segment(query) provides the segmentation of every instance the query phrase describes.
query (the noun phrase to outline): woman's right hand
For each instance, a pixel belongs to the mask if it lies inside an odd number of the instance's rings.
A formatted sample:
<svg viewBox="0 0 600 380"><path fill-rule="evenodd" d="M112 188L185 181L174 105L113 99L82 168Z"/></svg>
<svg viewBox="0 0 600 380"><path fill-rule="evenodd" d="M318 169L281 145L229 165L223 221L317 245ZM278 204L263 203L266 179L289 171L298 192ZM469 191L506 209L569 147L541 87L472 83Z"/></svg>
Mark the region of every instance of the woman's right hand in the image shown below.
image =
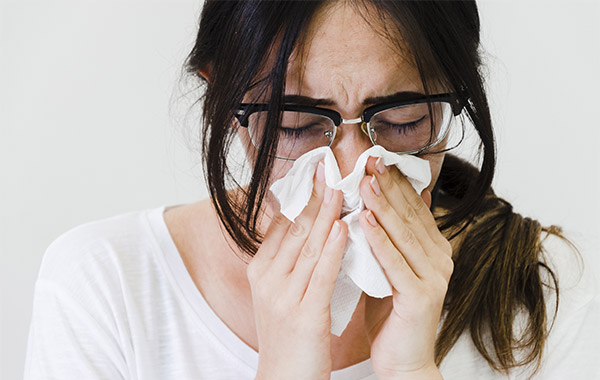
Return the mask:
<svg viewBox="0 0 600 380"><path fill-rule="evenodd" d="M313 193L306 207L293 224L279 212L273 217L261 246L248 267L247 274L251 286L259 349L259 361L256 379L308 379L312 380L329 379L332 369L330 328L331 330L330 302L346 244L347 225L339 219L343 198L341 192L325 187L323 165L319 163Z"/></svg>

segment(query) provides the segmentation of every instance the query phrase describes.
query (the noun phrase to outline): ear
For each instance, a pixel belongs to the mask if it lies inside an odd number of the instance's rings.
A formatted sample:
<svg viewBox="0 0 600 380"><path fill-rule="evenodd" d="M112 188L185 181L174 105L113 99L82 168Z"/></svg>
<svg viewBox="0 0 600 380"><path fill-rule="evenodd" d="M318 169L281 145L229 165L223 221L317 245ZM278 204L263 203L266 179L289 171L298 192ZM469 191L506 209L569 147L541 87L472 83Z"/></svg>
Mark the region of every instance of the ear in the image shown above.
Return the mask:
<svg viewBox="0 0 600 380"><path fill-rule="evenodd" d="M428 207L429 208L431 208L432 200L432 196L430 191L426 189L424 189L421 194L421 196Z"/></svg>
<svg viewBox="0 0 600 380"><path fill-rule="evenodd" d="M197 70L197 73L201 76L208 82L210 82L211 69L211 65L207 65L206 67Z"/></svg>

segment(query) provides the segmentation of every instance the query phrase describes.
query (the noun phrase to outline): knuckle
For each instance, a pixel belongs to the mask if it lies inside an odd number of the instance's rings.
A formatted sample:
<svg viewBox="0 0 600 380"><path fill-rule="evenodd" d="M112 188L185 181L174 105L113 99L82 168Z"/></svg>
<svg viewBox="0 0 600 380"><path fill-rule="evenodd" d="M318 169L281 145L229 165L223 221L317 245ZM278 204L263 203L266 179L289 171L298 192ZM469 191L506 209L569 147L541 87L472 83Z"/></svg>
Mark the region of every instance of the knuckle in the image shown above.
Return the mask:
<svg viewBox="0 0 600 380"><path fill-rule="evenodd" d="M417 216L414 210L411 206L407 205L401 214L401 217L404 223L409 225L415 223L417 219Z"/></svg>
<svg viewBox="0 0 600 380"><path fill-rule="evenodd" d="M316 201L320 199L321 197L319 190L318 190L316 185L312 187L311 195L310 199L314 201Z"/></svg>
<svg viewBox="0 0 600 380"><path fill-rule="evenodd" d="M384 201L383 199L378 202L379 204L380 211L383 215L383 213L394 212L394 211L392 208L392 207L388 201Z"/></svg>
<svg viewBox="0 0 600 380"><path fill-rule="evenodd" d="M317 249L309 242L307 242L303 247L301 252L304 257L311 258L317 256Z"/></svg>
<svg viewBox="0 0 600 380"><path fill-rule="evenodd" d="M299 237L304 237L307 233L307 229L300 220L296 220L292 225L290 229L290 233L292 236Z"/></svg>
<svg viewBox="0 0 600 380"><path fill-rule="evenodd" d="M368 206L376 217L380 217L387 215L392 215L396 213L395 209L391 205L384 197L377 197L372 201L373 203ZM380 219L378 218L378 220L382 220Z"/></svg>
<svg viewBox="0 0 600 380"><path fill-rule="evenodd" d="M415 245L416 241L416 237L412 231L408 228L404 227L405 228L401 228L401 237L404 242L408 245L410 246Z"/></svg>
<svg viewBox="0 0 600 380"><path fill-rule="evenodd" d="M384 232L382 228L376 228L372 231L374 243L378 244L379 246L383 246L385 243L387 236L385 232Z"/></svg>
<svg viewBox="0 0 600 380"><path fill-rule="evenodd" d="M405 261L403 257L402 256L401 252L397 252L393 257L393 265L396 267L403 267Z"/></svg>
<svg viewBox="0 0 600 380"><path fill-rule="evenodd" d="M380 182L381 186L385 189L390 189L396 186L395 179L394 181L394 177L393 173L392 175L384 175L377 177Z"/></svg>
<svg viewBox="0 0 600 380"><path fill-rule="evenodd" d="M423 214L429 212L429 209L426 204L423 200L422 198L418 197L420 199L416 199L414 203L414 208L415 212L419 214Z"/></svg>
<svg viewBox="0 0 600 380"><path fill-rule="evenodd" d="M387 236L386 232L385 232L381 226L381 224L379 224L379 227L373 228L368 228L365 232L366 234L368 230L369 241L370 239L372 242L380 244L385 241L385 239ZM376 219L378 223L382 223L381 222L381 220L377 218L377 217L374 212L373 215ZM370 225L369 221L365 218L364 223L368 225Z"/></svg>
<svg viewBox="0 0 600 380"><path fill-rule="evenodd" d="M289 222L289 220L282 214L278 213L272 218L271 223L276 225L279 226L284 226L288 224Z"/></svg>

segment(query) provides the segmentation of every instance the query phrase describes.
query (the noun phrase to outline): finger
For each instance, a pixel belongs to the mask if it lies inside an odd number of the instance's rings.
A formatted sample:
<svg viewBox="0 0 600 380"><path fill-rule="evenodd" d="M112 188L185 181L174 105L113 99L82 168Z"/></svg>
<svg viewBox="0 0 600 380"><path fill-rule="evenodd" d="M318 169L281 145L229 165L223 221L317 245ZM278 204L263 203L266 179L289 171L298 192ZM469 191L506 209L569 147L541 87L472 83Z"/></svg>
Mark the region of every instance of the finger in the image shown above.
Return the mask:
<svg viewBox="0 0 600 380"><path fill-rule="evenodd" d="M283 238L280 246L272 265L272 269L281 273L289 273L295 265L301 250L311 231L313 225L322 203L324 192L326 186L324 180L324 167L322 163L319 163L317 170L315 174L314 184L311 196L307 205L301 213L290 226L286 234Z"/></svg>
<svg viewBox="0 0 600 380"><path fill-rule="evenodd" d="M394 166L385 167L382 160L371 157L366 166L367 173L376 177L381 189L382 193L384 193L395 210L406 210L409 206L424 226L425 230L431 239L436 244L443 244L444 237L440 231L428 205L422 197L415 191L413 187L403 174ZM403 214L399 211L399 215Z"/></svg>
<svg viewBox="0 0 600 380"><path fill-rule="evenodd" d="M413 270L405 258L398 250L378 222L370 210L363 210L359 217L359 222L364 233L375 256L385 273L392 287L397 290L406 289L413 286L418 277Z"/></svg>
<svg viewBox="0 0 600 380"><path fill-rule="evenodd" d="M292 223L291 221L284 216L281 212L277 211L275 215L272 218L265 234L265 236L261 245L254 257L253 260L270 261L275 257L283 239Z"/></svg>
<svg viewBox="0 0 600 380"><path fill-rule="evenodd" d="M298 292L301 297L305 292L315 267L321 256L326 242L333 230L335 220L339 218L343 201L343 196L342 192L326 188L323 202L310 234L303 247L291 275L293 286L293 291Z"/></svg>
<svg viewBox="0 0 600 380"><path fill-rule="evenodd" d="M388 237L397 250L401 252L409 265L418 277L424 278L431 272L432 268L427 252L421 241L425 241L428 250L437 249L424 229L421 224L421 230L416 226L409 226L409 223L414 223L413 220L406 222L398 215L381 192L378 196L372 186L372 181L368 181L368 177L361 182L361 194L365 203L365 206L373 217L377 228L382 228L382 230ZM371 179L376 178L371 175Z"/></svg>
<svg viewBox="0 0 600 380"><path fill-rule="evenodd" d="M425 201L414 189L406 177L396 169L389 172L401 190L405 198L412 207L425 226L427 231L434 242L440 245L445 238L440 232L434 217L429 207Z"/></svg>
<svg viewBox="0 0 600 380"><path fill-rule="evenodd" d="M312 273L307 289L301 302L308 305L315 305L323 307L329 307L335 284L341 265L347 241L348 228L345 222L337 220L334 224L324 247L321 255Z"/></svg>
<svg viewBox="0 0 600 380"><path fill-rule="evenodd" d="M394 210L384 195L380 191L378 196L377 183L375 176L370 176L371 181L369 181L367 176L361 183L361 192L365 205L374 215L378 222L383 228L392 242L404 256L411 267L420 278L428 275L432 268L429 256L432 256L438 249L425 230L424 226L416 216L410 207L404 207L400 210ZM402 215L398 215L401 211Z"/></svg>

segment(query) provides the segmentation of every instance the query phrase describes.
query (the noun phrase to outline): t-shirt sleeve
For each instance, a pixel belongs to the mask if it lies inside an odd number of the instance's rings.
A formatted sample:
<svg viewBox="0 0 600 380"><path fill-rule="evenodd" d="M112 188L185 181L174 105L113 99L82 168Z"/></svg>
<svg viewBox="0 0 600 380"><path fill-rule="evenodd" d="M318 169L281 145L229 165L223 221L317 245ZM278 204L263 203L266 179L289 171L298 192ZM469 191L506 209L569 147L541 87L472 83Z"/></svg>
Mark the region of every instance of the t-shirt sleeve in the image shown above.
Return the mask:
<svg viewBox="0 0 600 380"><path fill-rule="evenodd" d="M570 245L555 235L549 235L543 242L545 261L557 276L559 289L558 311L547 340L541 368L534 379L554 380L575 379L600 379L600 330L598 326L600 319L600 300L598 295L597 268L591 267L591 261L586 259L587 252L576 253ZM548 312L550 324L552 322L555 308L551 302ZM555 293L549 296L554 297Z"/></svg>
<svg viewBox="0 0 600 380"><path fill-rule="evenodd" d="M39 280L36 286L33 315L30 328L26 361L25 380L44 379L125 379L125 367L123 357L116 342L85 307L70 296L68 291L53 283Z"/></svg>
<svg viewBox="0 0 600 380"><path fill-rule="evenodd" d="M94 243L85 233L69 232L54 242L46 251L35 287L32 318L30 326L24 376L25 380L50 379L68 380L73 379L125 379L129 377L125 359L121 347L118 329L111 323L105 295L97 289L107 288L107 284L102 284L103 261L102 257L109 257L103 244Z"/></svg>

